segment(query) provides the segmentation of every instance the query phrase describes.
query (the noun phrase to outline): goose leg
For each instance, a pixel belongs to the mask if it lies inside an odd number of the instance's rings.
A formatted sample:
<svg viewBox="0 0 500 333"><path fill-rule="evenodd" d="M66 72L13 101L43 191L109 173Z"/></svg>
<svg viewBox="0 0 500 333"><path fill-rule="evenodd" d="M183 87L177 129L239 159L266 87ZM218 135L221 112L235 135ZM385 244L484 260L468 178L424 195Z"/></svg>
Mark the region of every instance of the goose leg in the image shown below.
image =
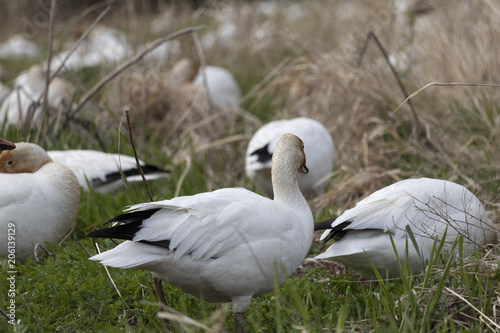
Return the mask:
<svg viewBox="0 0 500 333"><path fill-rule="evenodd" d="M236 332L237 333L244 333L245 319L245 313L243 312L236 313L236 312L232 314L235 322Z"/></svg>
<svg viewBox="0 0 500 333"><path fill-rule="evenodd" d="M153 282L155 289L158 301L160 304L160 309L165 309L163 308L169 307L168 306L164 293L161 279L159 279L155 277L153 277ZM169 330L170 328L169 320L168 319L164 319L164 321L166 325L166 329Z"/></svg>

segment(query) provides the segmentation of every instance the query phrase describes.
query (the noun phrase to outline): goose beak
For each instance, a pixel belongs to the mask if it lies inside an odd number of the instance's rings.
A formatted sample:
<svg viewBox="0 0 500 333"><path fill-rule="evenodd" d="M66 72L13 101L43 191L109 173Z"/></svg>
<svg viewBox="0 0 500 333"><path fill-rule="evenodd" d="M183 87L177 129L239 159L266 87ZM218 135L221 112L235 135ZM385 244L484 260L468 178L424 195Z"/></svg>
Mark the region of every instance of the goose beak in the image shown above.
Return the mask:
<svg viewBox="0 0 500 333"><path fill-rule="evenodd" d="M0 151L7 150L12 150L16 147L14 143L8 141L0 138Z"/></svg>
<svg viewBox="0 0 500 333"><path fill-rule="evenodd" d="M303 165L299 170L300 173L306 174L310 171L309 170L306 165Z"/></svg>

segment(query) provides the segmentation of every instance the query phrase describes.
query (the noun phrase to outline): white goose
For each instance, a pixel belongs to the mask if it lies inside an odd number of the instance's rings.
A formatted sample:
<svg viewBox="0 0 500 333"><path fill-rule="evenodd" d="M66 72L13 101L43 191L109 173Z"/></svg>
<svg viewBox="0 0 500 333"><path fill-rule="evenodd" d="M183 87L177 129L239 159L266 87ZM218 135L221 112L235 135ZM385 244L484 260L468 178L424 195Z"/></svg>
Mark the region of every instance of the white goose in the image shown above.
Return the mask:
<svg viewBox="0 0 500 333"><path fill-rule="evenodd" d="M203 91L208 90L208 95L214 106L224 108L238 106L242 94L241 89L236 79L230 71L222 67L210 66L198 67L192 59L188 58L182 58L175 63L169 73L169 79L176 84L184 86L188 88L197 90L202 89ZM206 78L206 87L205 85Z"/></svg>
<svg viewBox="0 0 500 333"><path fill-rule="evenodd" d="M9 150L15 149L15 144L11 142L4 139L0 138L0 151Z"/></svg>
<svg viewBox="0 0 500 333"><path fill-rule="evenodd" d="M208 89L208 94L213 104L219 107L229 107L238 106L240 98L242 97L241 89L237 81L231 72L225 68L213 66L206 66L200 68L193 81L194 84L204 87L204 81L206 76L206 82Z"/></svg>
<svg viewBox="0 0 500 333"><path fill-rule="evenodd" d="M0 205L0 235L11 235L15 237L15 260L23 262L33 253L36 244L44 245L45 241L55 243L61 241L74 225L78 211L80 196L80 188L77 180L72 171L63 165L52 161L45 151L36 144L28 143L17 143L15 150L5 151L0 154L0 182L1 186ZM0 257L6 257L10 254L7 237L0 237Z"/></svg>
<svg viewBox="0 0 500 333"><path fill-rule="evenodd" d="M26 120L31 120L36 123L39 121L42 109L41 107L42 99L40 98L45 88L45 75L41 65L34 65L26 72L21 74L15 81L15 87L3 102L0 108L0 125L5 121L6 126L19 126L25 124ZM71 108L72 96L69 84L65 80L56 77L50 82L47 98L48 107L56 112L59 121L62 112L67 111ZM40 104L36 106L36 102L40 99Z"/></svg>
<svg viewBox="0 0 500 333"><path fill-rule="evenodd" d="M265 294L273 290L276 276L280 284L299 266L307 254L312 241L313 231L313 218L309 207L298 186L297 172L307 173L302 140L291 134L285 134L278 143L273 158L273 184L275 192L274 201L242 188L230 188L157 202L138 204L127 209L125 213L109 220L126 224L91 232L88 237L122 238L128 240L113 249L89 258L113 267L126 268L136 267L151 271L156 278L160 278L189 293L210 302L233 302L233 313L237 332L243 332L245 313L253 297Z"/></svg>
<svg viewBox="0 0 500 333"><path fill-rule="evenodd" d="M92 150L77 150L55 151L56 150L47 152L51 159L68 167L74 172L81 186L88 192L89 186L102 194L116 192L124 188L124 184L122 180L122 173L128 182L132 182L143 181L138 169L135 158L131 156L103 152ZM145 176L147 180L163 178L168 177L169 171L156 166L148 165L144 162L139 160Z"/></svg>
<svg viewBox="0 0 500 333"><path fill-rule="evenodd" d="M311 193L318 195L324 192L329 180L328 176L332 171L335 153L333 140L327 129L319 122L309 118L301 117L289 120L279 120L270 122L263 126L254 134L249 143L246 153L246 174L264 194L270 197L272 196L271 175L271 158L275 150L276 144L281 135L285 133L293 133L303 140L305 147L305 152L311 172L305 177L300 174L298 179L300 188L304 194Z"/></svg>
<svg viewBox="0 0 500 333"><path fill-rule="evenodd" d="M422 261L406 230L407 227L411 228L423 260L429 259L435 240L441 241L446 231L445 248L450 249L457 238L462 234L464 248L467 252L472 251L477 247L494 242L496 238L496 232L481 202L465 187L449 181L425 178L403 180L375 192L361 201L353 208L346 211L336 219L321 222L315 226L315 230L330 229L323 233L321 240L326 241L333 238L337 241L315 259L329 258L342 263L367 277L373 276L373 270L367 255L383 277L387 270L390 275L398 275L398 263L389 234L391 234L401 263L404 263L406 246L408 242L408 262L412 270L419 271L422 267Z"/></svg>

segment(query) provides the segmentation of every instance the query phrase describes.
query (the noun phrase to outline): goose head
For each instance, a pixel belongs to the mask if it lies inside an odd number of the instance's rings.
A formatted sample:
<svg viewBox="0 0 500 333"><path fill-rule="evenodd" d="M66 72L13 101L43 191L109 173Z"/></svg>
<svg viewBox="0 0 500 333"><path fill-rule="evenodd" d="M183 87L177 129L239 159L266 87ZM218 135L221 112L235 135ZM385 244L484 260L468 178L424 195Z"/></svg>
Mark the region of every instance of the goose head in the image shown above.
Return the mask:
<svg viewBox="0 0 500 333"><path fill-rule="evenodd" d="M9 150L11 150L17 147L16 146L14 143L8 141L1 138L0 139L0 151Z"/></svg>
<svg viewBox="0 0 500 333"><path fill-rule="evenodd" d="M271 169L274 198L276 201L287 202L306 202L300 190L298 183L297 176L299 172L305 174L309 171L306 165L306 157L304 151L304 144L302 140L293 134L288 133L281 136L277 144L272 157L272 165Z"/></svg>
<svg viewBox="0 0 500 333"><path fill-rule="evenodd" d="M34 173L47 163L52 162L52 160L46 152L37 144L21 142L16 144L16 149L2 152L0 155L0 173Z"/></svg>

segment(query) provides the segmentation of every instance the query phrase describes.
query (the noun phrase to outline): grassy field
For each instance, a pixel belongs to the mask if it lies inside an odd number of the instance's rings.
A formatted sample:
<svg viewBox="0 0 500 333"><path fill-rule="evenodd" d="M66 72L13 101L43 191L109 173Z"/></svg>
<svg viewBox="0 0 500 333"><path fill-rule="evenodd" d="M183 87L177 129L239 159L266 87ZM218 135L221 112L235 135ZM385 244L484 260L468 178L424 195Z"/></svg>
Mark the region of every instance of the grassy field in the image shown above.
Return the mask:
<svg viewBox="0 0 500 333"><path fill-rule="evenodd" d="M466 186L484 203L492 222L499 224L500 156L500 4L493 1L434 1L432 11L415 19L415 35L409 46L402 48L395 25L395 9L386 1L336 1L316 0L298 3L278 2L287 8L273 13L263 13L255 3L209 2L195 10L181 6L174 11L167 7L163 30L151 32L158 14L119 5L102 22L126 32L131 43L141 44L191 26L204 25L197 33L201 39L222 25L221 20L233 17L237 24L236 37L221 39L203 52L205 63L231 69L245 93L240 108L228 111L197 109L179 123L187 107L164 75L179 57L191 57L200 62L193 35L179 37L180 53L163 63L139 62L105 85L65 128L54 134L47 123L28 132L18 128L0 129L0 136L13 141L35 141L46 149L92 149L133 154L126 122L122 122L124 110L129 109L139 158L173 170L169 178L148 183L155 200L234 186L256 189L244 176L244 151L253 132L267 121L304 115L321 121L332 133L336 150L335 168L326 194L308 199L316 221L337 215L374 191L399 180L418 176L447 179ZM418 332L500 331L500 278L498 268L500 250L495 247L456 262L440 259L419 275L404 274L402 279L364 281L351 271L333 263L305 261L302 267L273 293L254 299L247 313L247 332L395 331ZM48 244L49 254L16 267L16 326L12 326L0 315L0 331L27 332L37 331L162 332L151 275L145 271L109 269L109 276L103 266L86 259L97 250L86 234L120 212L125 206L149 200L143 184L130 186L117 196L83 192L75 229L60 245ZM229 306L205 303L164 283L174 332L235 330ZM102 8L84 19L76 12L62 7L54 23L54 47L57 52L76 34L77 26L96 17ZM408 95L435 81L404 105L405 96L373 38L360 62L361 51L369 32L373 30L389 55L404 55L412 59L410 65L397 68L398 76ZM76 102L116 65L106 65L62 74L74 85ZM7 73L8 84L21 71L47 57L32 59L0 60ZM9 298L6 270L0 271L0 309L5 312ZM47 53L47 26L32 37ZM5 31L16 32L16 26L14 17L4 23ZM320 252L324 245L314 242L308 258ZM102 249L116 246L111 240L97 242ZM35 17L18 9L17 17ZM86 128L83 123L95 123L95 129ZM146 96L137 92L146 89Z"/></svg>

